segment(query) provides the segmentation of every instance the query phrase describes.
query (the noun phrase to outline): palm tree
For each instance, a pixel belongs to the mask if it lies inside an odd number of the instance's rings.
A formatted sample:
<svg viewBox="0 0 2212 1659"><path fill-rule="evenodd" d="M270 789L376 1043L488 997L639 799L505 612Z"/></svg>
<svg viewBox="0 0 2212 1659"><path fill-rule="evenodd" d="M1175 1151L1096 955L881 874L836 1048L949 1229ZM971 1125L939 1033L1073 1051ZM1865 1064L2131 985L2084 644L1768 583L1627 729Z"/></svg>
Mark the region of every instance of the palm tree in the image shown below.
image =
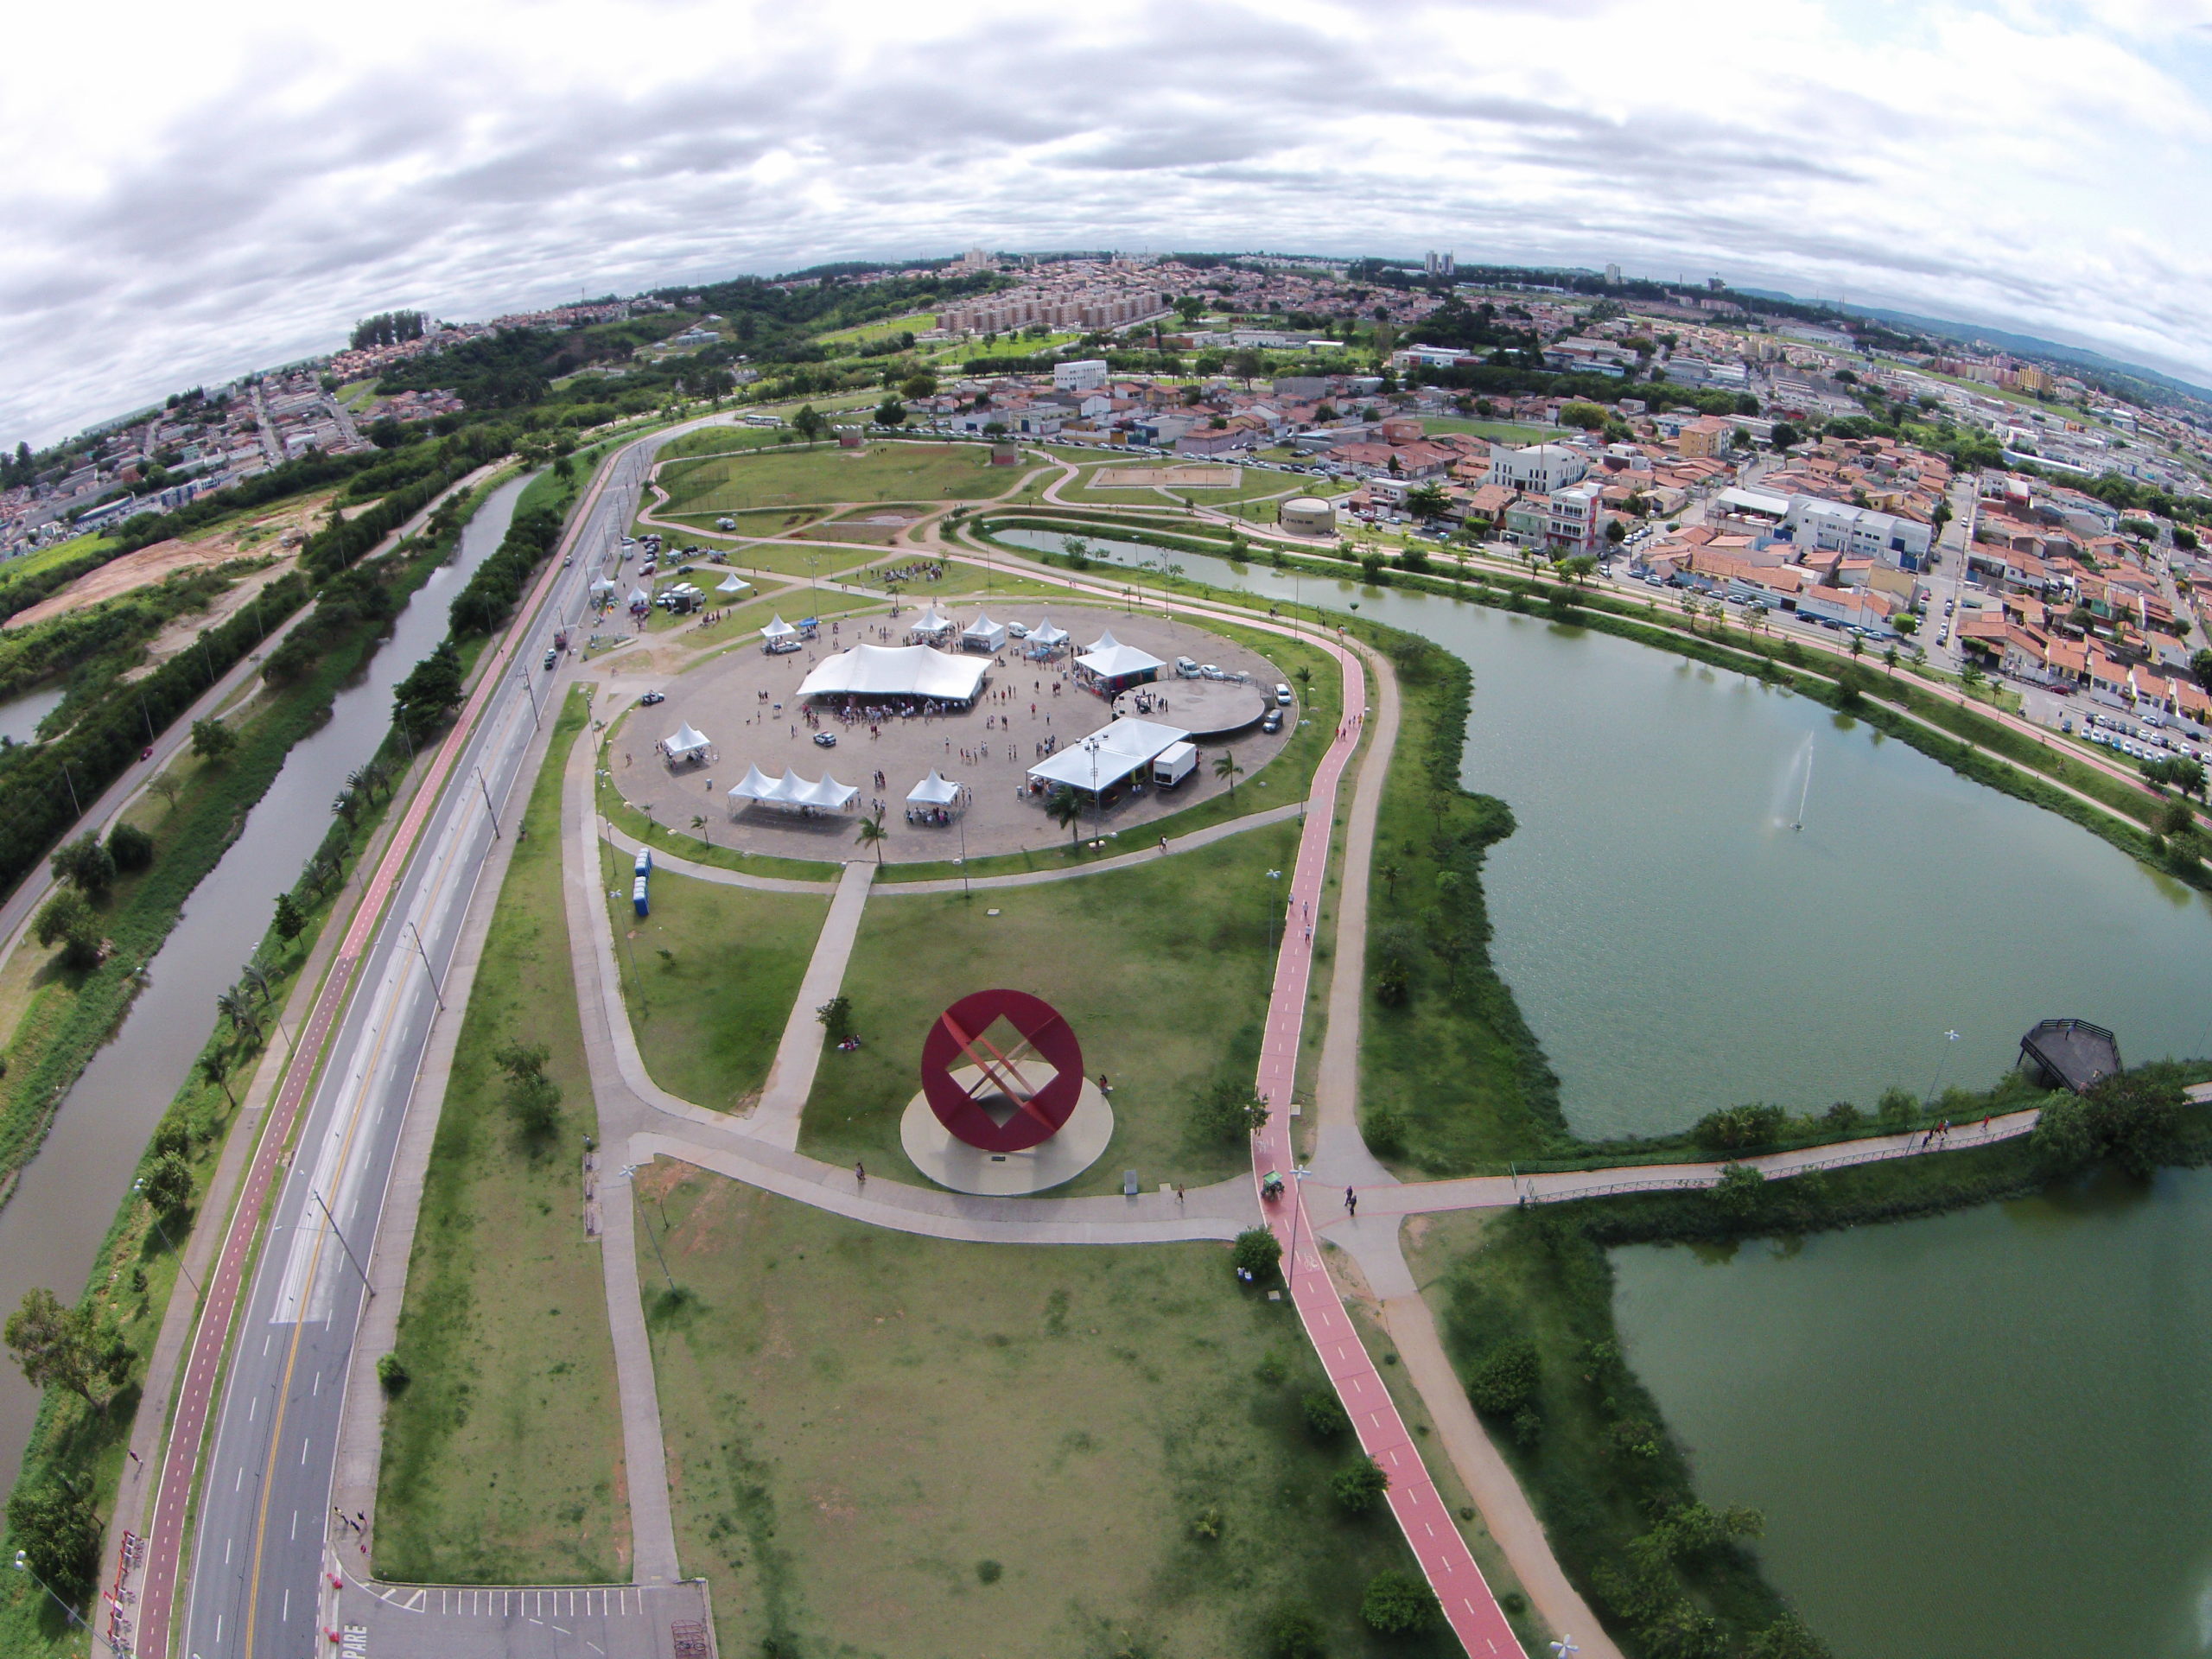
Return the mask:
<svg viewBox="0 0 2212 1659"><path fill-rule="evenodd" d="M235 1111L238 1103L227 1080L227 1069L222 1054L215 1049L203 1052L196 1064L204 1080L215 1082L222 1090L232 1109Z"/></svg>
<svg viewBox="0 0 2212 1659"><path fill-rule="evenodd" d="M709 821L704 816L694 814L690 821L690 825L695 834L704 844L711 845L711 841L703 832Z"/></svg>
<svg viewBox="0 0 2212 1659"><path fill-rule="evenodd" d="M1233 798L1236 787L1236 780L1243 770L1235 760L1232 752L1225 750L1213 763L1214 776L1227 781Z"/></svg>
<svg viewBox="0 0 2212 1659"><path fill-rule="evenodd" d="M1851 639L1849 648L1852 658L1856 660L1863 655L1865 645L1863 636L1854 634Z"/></svg>
<svg viewBox="0 0 2212 1659"><path fill-rule="evenodd" d="M1310 666L1302 664L1295 670L1294 677L1299 682L1302 693L1309 691L1313 675Z"/></svg>
<svg viewBox="0 0 2212 1659"><path fill-rule="evenodd" d="M883 862L883 843L888 839L888 832L883 828L880 814L873 817L862 817L856 826L856 839L864 846L871 846L874 849L880 868Z"/></svg>
<svg viewBox="0 0 2212 1659"><path fill-rule="evenodd" d="M270 985L267 974L257 963L249 962L241 969L240 984L253 994L263 1006L266 1007L270 1000Z"/></svg>
<svg viewBox="0 0 2212 1659"><path fill-rule="evenodd" d="M1885 648L1883 658L1886 671L1892 678L1899 659L1899 653L1897 645L1893 643Z"/></svg>
<svg viewBox="0 0 2212 1659"><path fill-rule="evenodd" d="M1082 802L1076 790L1071 785L1063 784L1055 787L1046 799L1046 811L1055 823L1070 829L1072 849L1082 814Z"/></svg>
<svg viewBox="0 0 2212 1659"><path fill-rule="evenodd" d="M242 1034L257 1037L259 1029L258 1016L249 1000L232 989L219 994L217 1000L219 1013L228 1020L235 1031Z"/></svg>
<svg viewBox="0 0 2212 1659"><path fill-rule="evenodd" d="M1384 880L1389 898L1395 899L1395 886L1402 873L1400 868L1395 862L1384 862L1376 872Z"/></svg>

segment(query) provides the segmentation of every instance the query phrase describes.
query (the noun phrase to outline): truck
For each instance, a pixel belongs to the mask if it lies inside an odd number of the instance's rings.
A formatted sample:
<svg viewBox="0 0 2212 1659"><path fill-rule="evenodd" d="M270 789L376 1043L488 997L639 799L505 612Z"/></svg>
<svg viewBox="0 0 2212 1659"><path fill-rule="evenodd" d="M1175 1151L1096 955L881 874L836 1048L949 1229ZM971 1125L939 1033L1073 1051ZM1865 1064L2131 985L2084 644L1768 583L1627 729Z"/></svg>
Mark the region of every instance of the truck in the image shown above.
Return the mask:
<svg viewBox="0 0 2212 1659"><path fill-rule="evenodd" d="M566 628L556 630L553 638L553 645L556 651L565 652L569 648L569 632Z"/></svg>
<svg viewBox="0 0 2212 1659"><path fill-rule="evenodd" d="M1153 783L1160 789L1175 788L1196 769L1198 755L1195 747L1187 741L1179 741L1169 746L1154 757L1151 769Z"/></svg>

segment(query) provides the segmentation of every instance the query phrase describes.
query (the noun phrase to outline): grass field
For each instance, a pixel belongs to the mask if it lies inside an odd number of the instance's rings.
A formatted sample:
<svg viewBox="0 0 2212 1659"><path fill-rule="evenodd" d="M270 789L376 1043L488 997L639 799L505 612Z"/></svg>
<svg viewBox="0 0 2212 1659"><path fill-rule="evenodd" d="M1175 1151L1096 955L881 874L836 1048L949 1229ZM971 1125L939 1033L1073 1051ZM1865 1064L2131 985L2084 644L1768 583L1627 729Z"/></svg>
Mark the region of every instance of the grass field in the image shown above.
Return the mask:
<svg viewBox="0 0 2212 1659"><path fill-rule="evenodd" d="M986 447L885 441L855 451L830 447L761 456L702 460L670 467L661 477L673 511L695 514L809 504L988 499L1009 488L1014 469L990 467Z"/></svg>
<svg viewBox="0 0 2212 1659"><path fill-rule="evenodd" d="M1344 1516L1327 1495L1327 1481L1352 1455L1348 1435L1318 1443L1303 1426L1301 1401L1321 1378L1289 1306L1237 1286L1219 1245L1112 1249L983 1246L887 1234L690 1169L661 1163L639 1180L641 1224L666 1228L665 1256L683 1294L671 1300L649 1260L645 1271L683 1571L709 1577L724 1655L1227 1656L1262 1653L1262 1620L1287 1604L1310 1606L1336 1659L1457 1652L1444 1631L1383 1646L1357 1624L1357 1604L1370 1573L1411 1562L1388 1512ZM1205 1538L1198 1523L1211 1510L1219 1535Z"/></svg>
<svg viewBox="0 0 2212 1659"><path fill-rule="evenodd" d="M688 457L747 452L797 442L795 435L787 428L750 427L741 424L716 424L679 435L665 442L657 453L657 459L665 462Z"/></svg>
<svg viewBox="0 0 2212 1659"><path fill-rule="evenodd" d="M1496 421L1446 416L1424 417L1423 429L1428 435L1459 433L1495 439L1499 442L1528 445L1557 441L1559 429Z"/></svg>
<svg viewBox="0 0 2212 1659"><path fill-rule="evenodd" d="M652 917L637 918L627 897L630 861L602 847L608 890L624 896L608 900L625 999L647 1069L656 1082L680 1097L719 1112L748 1108L766 1078L829 906L826 897L758 892L657 871L652 880Z"/></svg>
<svg viewBox="0 0 2212 1659"><path fill-rule="evenodd" d="M374 1563L378 1574L416 1583L602 1582L626 1576L630 1530L600 1251L582 1232L579 1147L597 1128L578 1022L562 893L559 802L562 769L589 703L574 693L563 708L524 817L530 836L518 838L470 999L429 1167L395 1350L412 1378L387 1411ZM492 1051L508 1041L543 1043L551 1052L544 1073L563 1090L557 1130L536 1145L521 1141Z"/></svg>
<svg viewBox="0 0 2212 1659"><path fill-rule="evenodd" d="M1246 1157L1243 1136L1208 1139L1192 1132L1192 1104L1214 1085L1249 1088L1273 968L1269 941L1279 884L1265 876L1294 856L1297 824L1273 825L1185 855L1068 881L976 893L881 897L868 904L843 984L866 1047L854 1053L826 1052L802 1124L801 1149L837 1164L862 1157L887 1170L909 1168L899 1141L899 1116L917 1090L914 1068L928 1025L958 996L996 984L1014 984L1046 998L1067 1017L1082 1045L1087 1072L1109 1076L1116 1125L1107 1154L1062 1193L1119 1191L1122 1170L1135 1166L1147 1185L1170 1179L1198 1185L1230 1174Z"/></svg>

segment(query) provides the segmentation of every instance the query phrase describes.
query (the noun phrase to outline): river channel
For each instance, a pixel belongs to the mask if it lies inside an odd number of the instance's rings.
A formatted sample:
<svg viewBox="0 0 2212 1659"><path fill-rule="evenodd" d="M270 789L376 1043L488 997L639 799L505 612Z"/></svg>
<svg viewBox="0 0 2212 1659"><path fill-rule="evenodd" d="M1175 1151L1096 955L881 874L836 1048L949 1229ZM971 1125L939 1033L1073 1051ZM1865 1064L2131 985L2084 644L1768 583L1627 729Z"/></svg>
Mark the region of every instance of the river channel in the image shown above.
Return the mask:
<svg viewBox="0 0 2212 1659"><path fill-rule="evenodd" d="M1760 1097L1800 1108L1995 1077L2035 1019L2075 1013L2114 1027L2130 1058L2205 1052L2212 1031L2212 906L2065 821L1987 790L1817 705L1621 640L1456 601L1123 545L1123 563L1169 557L1198 579L1361 613L1425 635L1465 658L1476 675L1464 781L1510 802L1519 826L1487 867L1496 960L1560 1074L1570 1122L1587 1135L1677 1128L1713 1106ZM1766 1570L1844 1659L2075 1659L2089 1653L2204 1656L2212 1638L2212 1172L2166 1172L2147 1193L2115 1183L1936 1218L1715 1253L1649 1248L1617 1252L1617 1308L1629 1355L1693 1457L1701 1496L1766 1511ZM1057 548L1058 537L1007 532L1007 539Z"/></svg>
<svg viewBox="0 0 2212 1659"><path fill-rule="evenodd" d="M448 604L469 573L498 547L525 482L518 479L492 493L465 530L456 559L435 571L404 609L361 679L340 692L327 723L296 746L235 842L188 901L182 918L150 963L150 982L137 999L116 1039L101 1050L63 1101L46 1142L0 1215L0 1307L14 1308L29 1287L46 1285L69 1300L84 1283L154 1127L184 1081L215 1020L215 993L232 982L264 935L278 893L290 887L329 829L331 804L349 774L369 759L391 728L393 688L447 633ZM12 1487L39 1401L13 1366L0 1367L0 1492Z"/></svg>

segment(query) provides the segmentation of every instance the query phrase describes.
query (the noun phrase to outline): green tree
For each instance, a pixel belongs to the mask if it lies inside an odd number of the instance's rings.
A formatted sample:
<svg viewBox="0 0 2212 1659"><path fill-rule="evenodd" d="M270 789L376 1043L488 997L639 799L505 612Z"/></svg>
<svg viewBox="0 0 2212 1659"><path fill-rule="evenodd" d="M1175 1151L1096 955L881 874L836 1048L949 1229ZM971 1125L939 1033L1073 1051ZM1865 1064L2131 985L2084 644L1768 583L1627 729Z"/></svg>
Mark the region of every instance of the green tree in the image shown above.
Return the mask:
<svg viewBox="0 0 2212 1659"><path fill-rule="evenodd" d="M1070 829L1072 849L1083 812L1082 798L1072 786L1064 784L1054 786L1046 800L1046 813L1056 824Z"/></svg>
<svg viewBox="0 0 2212 1659"><path fill-rule="evenodd" d="M1444 516L1450 505L1450 498L1444 487L1434 480L1427 480L1419 485L1407 493L1404 504L1408 513L1419 518L1430 519Z"/></svg>
<svg viewBox="0 0 2212 1659"><path fill-rule="evenodd" d="M1761 1201L1765 1178L1758 1169L1748 1165L1732 1162L1724 1166L1715 1185L1710 1190L1713 1205L1730 1217L1739 1222L1747 1219Z"/></svg>
<svg viewBox="0 0 2212 1659"><path fill-rule="evenodd" d="M1585 401L1573 401L1563 405L1559 411L1558 420L1559 425L1573 427L1590 431L1599 431L1604 429L1607 421L1607 411L1599 404Z"/></svg>
<svg viewBox="0 0 2212 1659"><path fill-rule="evenodd" d="M1540 1381L1539 1358L1533 1342L1517 1338L1497 1344L1475 1368L1467 1382L1471 1402L1485 1416L1502 1421L1510 1419L1535 1397Z"/></svg>
<svg viewBox="0 0 2212 1659"><path fill-rule="evenodd" d="M192 1198L194 1185L190 1166L183 1157L171 1151L156 1156L143 1175L143 1196L157 1214L168 1215L183 1208Z"/></svg>
<svg viewBox="0 0 2212 1659"><path fill-rule="evenodd" d="M296 939L304 930L308 921L308 915L290 890L279 893L276 902L274 918L275 927L280 937L288 942Z"/></svg>
<svg viewBox="0 0 2212 1659"><path fill-rule="evenodd" d="M1746 1659L1833 1659L1832 1651L1795 1610L1788 1610L1753 1637L1745 1650Z"/></svg>
<svg viewBox="0 0 2212 1659"><path fill-rule="evenodd" d="M544 1073L550 1052L545 1043L526 1044L511 1039L493 1051L493 1063L507 1075L506 1103L525 1141L539 1145L549 1140L558 1125L557 1108L563 1097L561 1089Z"/></svg>
<svg viewBox="0 0 2212 1659"><path fill-rule="evenodd" d="M790 425L810 448L826 433L828 424L824 418L810 403L803 405L791 419Z"/></svg>
<svg viewBox="0 0 2212 1659"><path fill-rule="evenodd" d="M903 427L907 419L907 414L903 405L894 397L887 397L874 412L874 420L876 424L887 428Z"/></svg>
<svg viewBox="0 0 2212 1659"><path fill-rule="evenodd" d="M132 873L147 869L154 861L156 846L152 836L138 826L127 823L118 823L110 833L105 848L113 867L118 873Z"/></svg>
<svg viewBox="0 0 2212 1659"><path fill-rule="evenodd" d="M216 717L194 721L191 728L191 747L195 756L210 763L223 761L234 752L238 742L237 734Z"/></svg>
<svg viewBox="0 0 2212 1659"><path fill-rule="evenodd" d="M1241 1274L1255 1282L1263 1281L1276 1271L1281 1255L1281 1244L1269 1228L1261 1226L1247 1229L1238 1234L1232 1249L1232 1265Z"/></svg>
<svg viewBox="0 0 2212 1659"><path fill-rule="evenodd" d="M1777 451L1785 450L1800 442L1802 435L1793 424L1786 421L1776 422L1772 429L1770 440L1771 447Z"/></svg>
<svg viewBox="0 0 2212 1659"><path fill-rule="evenodd" d="M96 1586L103 1528L98 1513L80 1494L58 1481L49 1480L35 1486L26 1481L9 1499L6 1512L9 1532L23 1553L27 1567L59 1598L73 1606L84 1602Z"/></svg>
<svg viewBox="0 0 2212 1659"><path fill-rule="evenodd" d="M1326 1441L1340 1437L1351 1428L1351 1421L1336 1393L1328 1388L1307 1391L1301 1402L1302 1415L1308 1433L1316 1440Z"/></svg>
<svg viewBox="0 0 2212 1659"><path fill-rule="evenodd" d="M416 741L428 735L447 719L463 700L464 677L459 651L449 637L415 666L394 690L394 718ZM457 610L468 597L465 592L454 601Z"/></svg>
<svg viewBox="0 0 2212 1659"><path fill-rule="evenodd" d="M113 1352L100 1343L89 1313L63 1306L49 1289L37 1287L27 1292L18 1310L10 1317L4 1328L4 1343L33 1389L59 1386L78 1395L96 1411L104 1409L109 1397L107 1388L121 1379ZM124 1364L127 1368L128 1352L124 1351Z"/></svg>
<svg viewBox="0 0 2212 1659"><path fill-rule="evenodd" d="M66 967L82 971L99 965L103 943L99 920L85 897L74 888L62 888L41 908L34 923L34 935L42 948L61 945L61 958Z"/></svg>
<svg viewBox="0 0 2212 1659"><path fill-rule="evenodd" d="M1262 1627L1262 1650L1266 1659L1329 1659L1325 1629L1312 1611L1302 1606L1292 1605L1276 1609L1268 1615Z"/></svg>
<svg viewBox="0 0 2212 1659"><path fill-rule="evenodd" d="M2162 1064L2107 1077L2094 1084L2082 1097L2089 1126L2102 1154L2135 1179L2146 1179L2171 1152L2183 1100L2183 1090L2177 1071Z"/></svg>
<svg viewBox="0 0 2212 1659"><path fill-rule="evenodd" d="M2197 650L2190 657L2190 672L2206 691L2212 692L2212 646Z"/></svg>
<svg viewBox="0 0 2212 1659"><path fill-rule="evenodd" d="M1368 1514L1379 1503L1389 1484L1389 1474L1371 1457L1363 1456L1343 1467L1331 1480L1331 1492L1338 1504L1348 1513L1357 1515Z"/></svg>
<svg viewBox="0 0 2212 1659"><path fill-rule="evenodd" d="M850 996L841 993L817 1008L817 1021L824 1027L826 1039L833 1044L842 1044L854 1033L853 1004Z"/></svg>
<svg viewBox="0 0 2212 1659"><path fill-rule="evenodd" d="M89 831L58 849L52 857L52 868L57 880L72 882L79 890L90 894L103 894L111 887L117 874L116 861L111 853Z"/></svg>
<svg viewBox="0 0 2212 1659"><path fill-rule="evenodd" d="M1361 1618L1372 1630L1384 1636L1411 1635L1433 1625L1441 1615L1434 1593L1422 1578L1395 1568L1380 1571L1370 1581L1361 1599Z"/></svg>

